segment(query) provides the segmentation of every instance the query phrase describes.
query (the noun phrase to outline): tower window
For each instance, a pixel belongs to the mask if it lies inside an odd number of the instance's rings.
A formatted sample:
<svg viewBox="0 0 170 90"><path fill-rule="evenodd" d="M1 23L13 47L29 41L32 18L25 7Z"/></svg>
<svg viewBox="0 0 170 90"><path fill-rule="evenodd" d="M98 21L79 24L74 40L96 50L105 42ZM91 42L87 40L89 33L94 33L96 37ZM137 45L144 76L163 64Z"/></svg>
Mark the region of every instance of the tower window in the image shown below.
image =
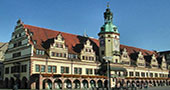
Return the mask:
<svg viewBox="0 0 170 90"><path fill-rule="evenodd" d="M110 37L110 35L107 36Z"/></svg>
<svg viewBox="0 0 170 90"><path fill-rule="evenodd" d="M110 40L107 41L110 42Z"/></svg>
<svg viewBox="0 0 170 90"><path fill-rule="evenodd" d="M101 54L104 55L104 51L102 51Z"/></svg>
<svg viewBox="0 0 170 90"><path fill-rule="evenodd" d="M115 63L118 63L118 59L117 60L116 58Z"/></svg>

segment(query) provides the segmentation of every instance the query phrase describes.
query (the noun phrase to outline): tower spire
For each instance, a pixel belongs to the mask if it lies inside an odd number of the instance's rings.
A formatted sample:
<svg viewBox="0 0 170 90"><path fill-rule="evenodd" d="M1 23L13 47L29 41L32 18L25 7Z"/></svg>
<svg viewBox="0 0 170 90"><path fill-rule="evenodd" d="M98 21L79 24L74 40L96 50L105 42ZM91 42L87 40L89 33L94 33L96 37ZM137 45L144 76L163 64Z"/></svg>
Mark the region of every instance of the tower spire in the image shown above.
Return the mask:
<svg viewBox="0 0 170 90"><path fill-rule="evenodd" d="M107 4L107 8L111 7L110 6L108 1Z"/></svg>

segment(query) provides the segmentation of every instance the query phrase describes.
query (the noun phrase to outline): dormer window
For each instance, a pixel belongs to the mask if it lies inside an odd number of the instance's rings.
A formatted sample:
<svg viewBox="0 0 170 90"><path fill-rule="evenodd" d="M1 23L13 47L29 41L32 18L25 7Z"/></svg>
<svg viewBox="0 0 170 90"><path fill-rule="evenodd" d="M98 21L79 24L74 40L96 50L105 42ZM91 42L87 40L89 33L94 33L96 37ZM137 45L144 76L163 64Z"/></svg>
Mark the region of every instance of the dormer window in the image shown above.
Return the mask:
<svg viewBox="0 0 170 90"><path fill-rule="evenodd" d="M33 40L33 44L36 45L37 43L37 41L35 40Z"/></svg>
<svg viewBox="0 0 170 90"><path fill-rule="evenodd" d="M45 53L45 51L41 50L36 50L36 54L39 55L44 55Z"/></svg>
<svg viewBox="0 0 170 90"><path fill-rule="evenodd" d="M124 58L127 58L127 55L123 55Z"/></svg>
<svg viewBox="0 0 170 90"><path fill-rule="evenodd" d="M63 48L63 44L59 43L56 43L56 47L59 48Z"/></svg>
<svg viewBox="0 0 170 90"><path fill-rule="evenodd" d="M33 36L33 32L30 32L30 36Z"/></svg>

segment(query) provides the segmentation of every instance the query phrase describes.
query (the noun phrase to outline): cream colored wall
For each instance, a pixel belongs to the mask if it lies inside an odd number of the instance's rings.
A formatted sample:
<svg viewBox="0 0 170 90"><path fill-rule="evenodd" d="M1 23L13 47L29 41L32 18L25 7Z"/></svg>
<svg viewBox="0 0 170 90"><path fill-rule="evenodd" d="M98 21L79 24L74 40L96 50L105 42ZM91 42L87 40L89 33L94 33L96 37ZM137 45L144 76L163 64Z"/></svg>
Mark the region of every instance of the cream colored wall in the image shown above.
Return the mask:
<svg viewBox="0 0 170 90"><path fill-rule="evenodd" d="M80 55L80 59L85 62L95 62L96 61L96 57L95 53L93 49L93 46L91 44L89 40L88 39L84 45L84 48L81 50ZM94 57L94 60L83 60L82 56ZM91 49L91 52L86 52L86 49Z"/></svg>
<svg viewBox="0 0 170 90"><path fill-rule="evenodd" d="M99 67L98 68L99 65L95 63L90 63L76 62L72 61L74 62L68 61L70 60L58 60L48 59L48 63L46 63L45 59L37 58L36 57L32 63L32 68L33 66L32 71L33 71L32 74L39 73L41 72L35 72L35 66L36 64L41 65L46 65L47 64L48 65L57 66L57 73L55 74L61 74L61 66L69 67L69 74L71 74L71 65L72 67L72 74L74 74L74 67L78 67L82 68L82 74L80 75L86 75L86 68L98 69ZM94 74L94 69L93 71L93 76ZM37 61L40 60L42 61ZM71 64L72 63L72 66Z"/></svg>
<svg viewBox="0 0 170 90"><path fill-rule="evenodd" d="M168 74L168 70L163 71L160 69L151 69L143 68L139 68L129 67L131 68L126 68L128 73L128 77L131 77L133 76L129 76L129 72L134 72L134 76L132 77L135 77L136 77L135 72L139 72L140 74L139 78L140 77L142 77L141 74L141 72L144 72L145 73L145 77L147 77L146 74L147 72L150 78L150 73L153 73L153 77L155 77L155 73L158 73L158 77L160 77L159 74Z"/></svg>
<svg viewBox="0 0 170 90"><path fill-rule="evenodd" d="M58 57L52 56L52 52L63 53L67 54L66 55L67 58L68 56L68 49L65 45L65 40L62 40L62 38L63 38L61 34L60 33L57 37L57 39L54 39L54 42L51 46L50 44L49 54L51 58L60 59L68 59L63 57ZM59 43L63 45L63 48L58 48L57 49L56 44Z"/></svg>
<svg viewBox="0 0 170 90"><path fill-rule="evenodd" d="M137 63L138 67L145 67L146 65L144 57L142 54L142 52L139 52L137 60ZM141 66L139 65L140 63L144 65L145 66Z"/></svg>

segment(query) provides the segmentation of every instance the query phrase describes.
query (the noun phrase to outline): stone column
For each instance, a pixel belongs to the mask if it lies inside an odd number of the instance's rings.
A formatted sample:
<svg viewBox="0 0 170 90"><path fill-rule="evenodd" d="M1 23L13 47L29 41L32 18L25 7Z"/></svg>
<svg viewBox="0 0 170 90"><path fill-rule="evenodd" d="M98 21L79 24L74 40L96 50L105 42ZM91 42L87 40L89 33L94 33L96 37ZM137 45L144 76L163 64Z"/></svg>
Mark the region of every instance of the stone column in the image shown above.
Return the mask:
<svg viewBox="0 0 170 90"><path fill-rule="evenodd" d="M36 89L36 82L33 82L31 85L31 89Z"/></svg>
<svg viewBox="0 0 170 90"><path fill-rule="evenodd" d="M43 78L40 74L39 81L39 89L43 89L42 84L43 86L43 81L42 80Z"/></svg>

